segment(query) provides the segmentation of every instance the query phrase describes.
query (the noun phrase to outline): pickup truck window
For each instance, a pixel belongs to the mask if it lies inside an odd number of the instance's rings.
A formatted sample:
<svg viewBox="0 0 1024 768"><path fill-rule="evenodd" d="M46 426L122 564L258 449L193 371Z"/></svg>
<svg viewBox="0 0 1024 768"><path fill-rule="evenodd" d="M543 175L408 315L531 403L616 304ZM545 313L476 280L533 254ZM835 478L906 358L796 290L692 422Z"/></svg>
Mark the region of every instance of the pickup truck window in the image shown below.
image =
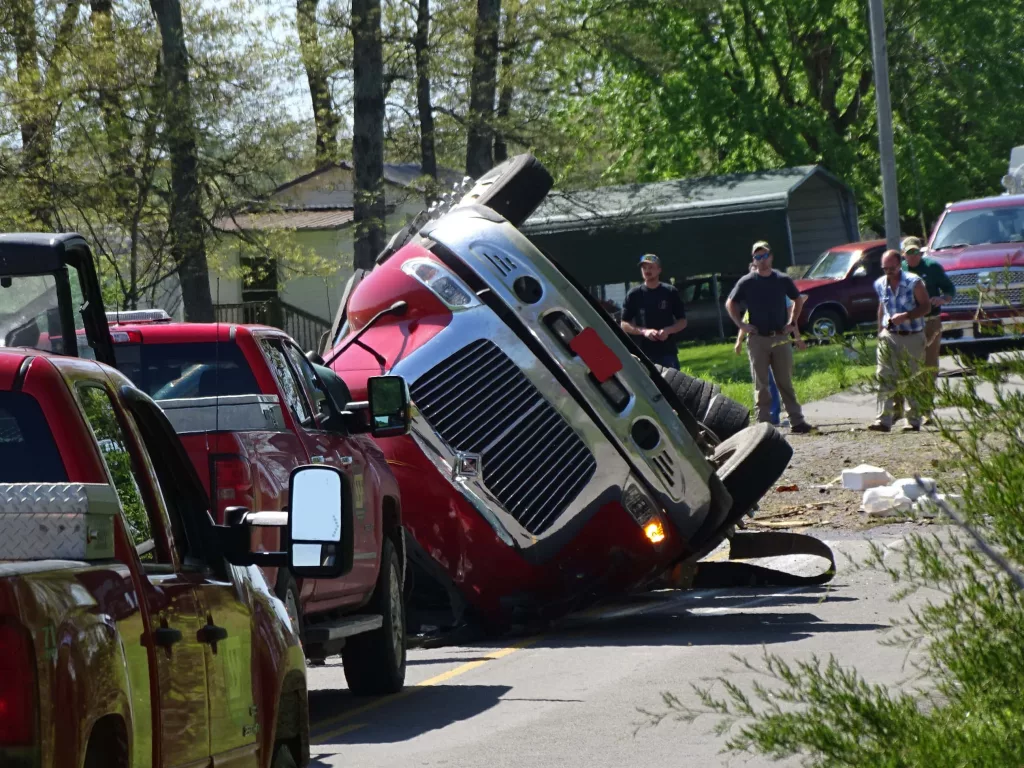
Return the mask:
<svg viewBox="0 0 1024 768"><path fill-rule="evenodd" d="M67 482L67 474L49 426L37 401L29 394L22 392L2 391L0 395L0 482L9 483L38 482Z"/></svg>
<svg viewBox="0 0 1024 768"><path fill-rule="evenodd" d="M987 209L973 209L949 212L944 216L932 242L931 251L991 243L1024 242L1024 206L1000 206Z"/></svg>
<svg viewBox="0 0 1024 768"><path fill-rule="evenodd" d="M131 379L138 387L156 400L197 397L260 394L259 386L240 348L232 342L195 342L193 343L145 344L137 345L119 344L117 348L117 361L119 370Z"/></svg>
<svg viewBox="0 0 1024 768"><path fill-rule="evenodd" d="M258 341L268 361L286 402L294 417L301 424L308 426L312 424L312 414L296 372L289 363L286 355L277 339L263 338Z"/></svg>
<svg viewBox="0 0 1024 768"><path fill-rule="evenodd" d="M327 393L313 369L311 364L294 344L284 341L283 347L292 365L306 384L307 390L312 399L317 415L324 417L330 416Z"/></svg>
<svg viewBox="0 0 1024 768"><path fill-rule="evenodd" d="M149 549L145 545L152 537L152 527L138 484L130 450L130 444L117 417L113 403L107 391L96 384L82 383L76 389L87 420L95 435L125 514L136 546L143 545L143 549ZM154 561L153 552L148 552L141 557L145 561Z"/></svg>

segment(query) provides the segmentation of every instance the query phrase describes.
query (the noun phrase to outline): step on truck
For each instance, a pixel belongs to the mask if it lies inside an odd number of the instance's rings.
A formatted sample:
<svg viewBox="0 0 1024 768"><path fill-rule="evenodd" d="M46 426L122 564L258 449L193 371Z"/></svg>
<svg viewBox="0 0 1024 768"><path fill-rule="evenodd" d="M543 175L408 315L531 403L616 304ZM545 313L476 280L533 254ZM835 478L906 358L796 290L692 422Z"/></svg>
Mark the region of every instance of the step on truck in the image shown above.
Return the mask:
<svg viewBox="0 0 1024 768"><path fill-rule="evenodd" d="M215 524L205 490L165 415L153 401L116 370L94 361L9 345L0 352L0 765L6 768L84 768L223 764L283 768L309 764L309 732L306 667L299 641L281 601L273 595L258 566L287 567L310 578L339 576L353 565L353 519L339 502L347 480L333 468L310 465L293 470L289 479L289 526L284 549L252 554L253 522L244 508L230 509L231 524ZM79 238L0 237L0 335L32 324L68 349L78 348L68 283L77 271L61 251L85 247Z"/></svg>
<svg viewBox="0 0 1024 768"><path fill-rule="evenodd" d="M786 468L793 448L768 424L749 425L749 410L721 395L716 385L653 365L582 287L516 229L546 196L553 179L531 155L511 159L427 211L395 235L371 271L357 271L347 287L333 327L315 358L338 372L359 397L368 378L386 373L401 375L409 384L413 406L411 433L379 441L405 493L416 492L417 504L405 510L413 607L423 624L453 626L471 619L499 628L559 615L607 595L659 583L684 583L696 562L729 536L734 557L803 551L828 558L830 567L815 583L832 578L831 553L816 540L792 535L754 535L735 531ZM764 575L719 572L724 581Z"/></svg>

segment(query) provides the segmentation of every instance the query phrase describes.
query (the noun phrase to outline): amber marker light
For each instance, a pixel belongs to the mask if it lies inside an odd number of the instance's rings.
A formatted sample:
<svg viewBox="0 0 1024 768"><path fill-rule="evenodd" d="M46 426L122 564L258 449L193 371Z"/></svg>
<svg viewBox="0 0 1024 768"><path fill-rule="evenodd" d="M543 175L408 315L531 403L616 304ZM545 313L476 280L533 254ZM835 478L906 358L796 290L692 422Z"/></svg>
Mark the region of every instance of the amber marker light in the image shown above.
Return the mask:
<svg viewBox="0 0 1024 768"><path fill-rule="evenodd" d="M662 523L658 520L653 520L646 524L643 531L651 543L656 544L662 542L665 538L665 533Z"/></svg>

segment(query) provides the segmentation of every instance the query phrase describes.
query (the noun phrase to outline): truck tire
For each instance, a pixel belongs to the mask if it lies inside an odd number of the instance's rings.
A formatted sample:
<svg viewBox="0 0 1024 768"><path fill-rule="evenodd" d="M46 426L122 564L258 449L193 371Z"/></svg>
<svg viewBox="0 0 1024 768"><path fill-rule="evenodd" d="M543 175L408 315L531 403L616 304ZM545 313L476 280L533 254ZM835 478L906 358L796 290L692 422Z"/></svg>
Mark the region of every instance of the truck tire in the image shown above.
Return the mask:
<svg viewBox="0 0 1024 768"><path fill-rule="evenodd" d="M271 766L271 768L298 768L298 765L291 750L288 745L283 743L276 746Z"/></svg>
<svg viewBox="0 0 1024 768"><path fill-rule="evenodd" d="M841 314L835 310L823 308L815 311L809 321L810 335L824 342L830 342L842 336L845 330L845 320Z"/></svg>
<svg viewBox="0 0 1024 768"><path fill-rule="evenodd" d="M718 474L734 501L727 519L731 524L747 513L774 484L786 469L793 454L793 449L782 434L769 424L760 423L746 429L724 441L716 447L712 460L717 467Z"/></svg>
<svg viewBox="0 0 1024 768"><path fill-rule="evenodd" d="M490 170L477 179L473 189L462 202L473 202L487 207L501 215L513 225L517 227L525 221L542 202L553 185L553 177L533 154L525 153L508 159Z"/></svg>
<svg viewBox="0 0 1024 768"><path fill-rule="evenodd" d="M275 594L282 601L303 646L305 645L304 624L301 608L300 593L294 578L286 568L279 568L275 590Z"/></svg>
<svg viewBox="0 0 1024 768"><path fill-rule="evenodd" d="M724 440L738 433L749 425L750 410L736 401L722 394L718 385L691 376L675 369L655 366L670 387L691 415L714 433L719 439Z"/></svg>
<svg viewBox="0 0 1024 768"><path fill-rule="evenodd" d="M356 695L382 695L395 693L403 689L406 669L406 636L403 591L401 579L401 565L393 543L386 538L382 545L380 574L367 611L383 616L383 624L379 629L348 638L341 652L343 667L350 690Z"/></svg>

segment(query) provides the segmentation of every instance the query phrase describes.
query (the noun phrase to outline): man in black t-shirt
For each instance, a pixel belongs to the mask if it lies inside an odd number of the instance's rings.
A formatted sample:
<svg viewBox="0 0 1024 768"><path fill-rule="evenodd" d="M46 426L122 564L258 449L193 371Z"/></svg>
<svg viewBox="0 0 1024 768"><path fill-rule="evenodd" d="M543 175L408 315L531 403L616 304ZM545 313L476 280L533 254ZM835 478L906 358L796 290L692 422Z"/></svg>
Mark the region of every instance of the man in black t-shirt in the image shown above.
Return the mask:
<svg viewBox="0 0 1024 768"><path fill-rule="evenodd" d="M639 261L645 284L631 289L625 298L622 314L621 327L628 334L634 337L634 341L653 363L679 370L677 346L670 336L683 330L686 326L685 310L679 293L674 285L660 283L661 265L660 259L655 254L645 254Z"/></svg>

